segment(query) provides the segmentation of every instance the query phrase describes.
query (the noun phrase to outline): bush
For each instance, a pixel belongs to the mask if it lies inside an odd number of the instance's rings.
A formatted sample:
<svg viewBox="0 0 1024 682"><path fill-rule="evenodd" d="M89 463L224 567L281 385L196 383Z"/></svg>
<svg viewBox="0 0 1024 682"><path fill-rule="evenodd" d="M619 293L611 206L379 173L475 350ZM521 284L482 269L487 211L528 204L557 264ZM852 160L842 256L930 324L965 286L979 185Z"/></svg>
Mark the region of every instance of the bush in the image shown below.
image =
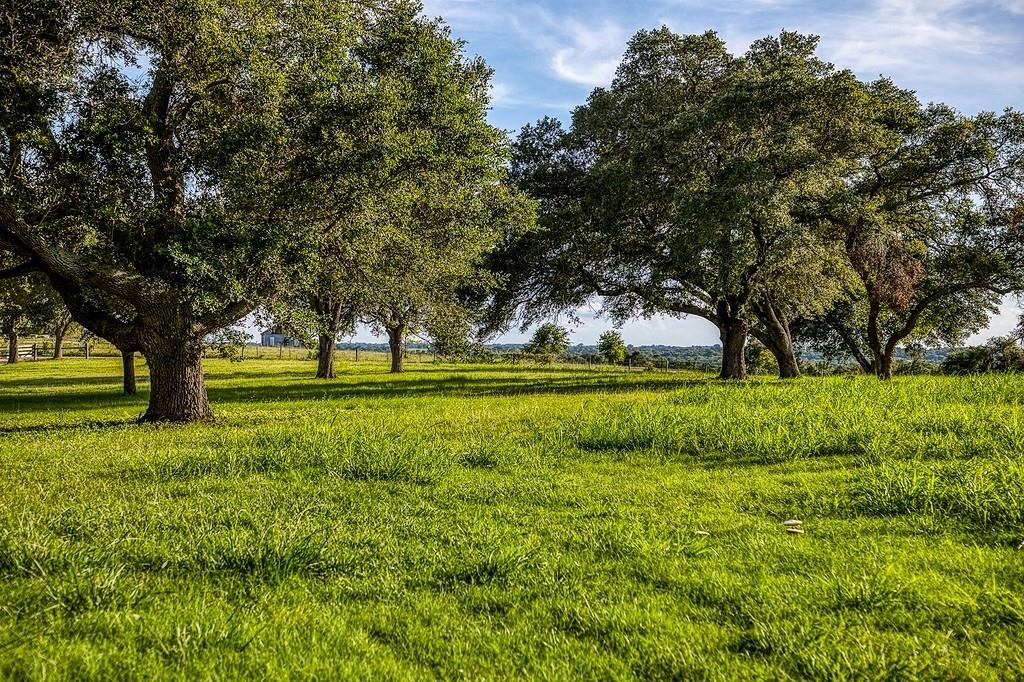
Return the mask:
<svg viewBox="0 0 1024 682"><path fill-rule="evenodd" d="M1004 339L994 339L984 346L970 347L950 354L942 364L941 368L944 374L959 375L1024 371L1024 350L1011 341Z"/></svg>
<svg viewBox="0 0 1024 682"><path fill-rule="evenodd" d="M760 375L772 374L778 371L778 364L775 358L769 350L761 343L754 341L749 344L745 350L745 361L749 374Z"/></svg>

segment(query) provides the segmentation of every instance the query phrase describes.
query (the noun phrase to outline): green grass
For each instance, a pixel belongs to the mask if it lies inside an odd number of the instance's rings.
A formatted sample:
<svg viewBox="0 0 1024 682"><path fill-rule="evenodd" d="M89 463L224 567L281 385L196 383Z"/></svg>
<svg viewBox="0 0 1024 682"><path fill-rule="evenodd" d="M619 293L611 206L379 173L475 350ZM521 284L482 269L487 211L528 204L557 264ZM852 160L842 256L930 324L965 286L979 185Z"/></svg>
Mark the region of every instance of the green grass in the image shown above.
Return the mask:
<svg viewBox="0 0 1024 682"><path fill-rule="evenodd" d="M309 362L206 362L217 422L184 427L137 425L146 397L119 398L118 360L94 359L0 367L0 678L19 679L213 678L422 679L1017 679L1024 670L1024 381L1017 377L862 379L807 379L787 384L767 380L727 386L693 374L586 372L567 369L419 366L397 379L367 365L343 365L337 382L313 381ZM802 518L806 534L787 535L782 521Z"/></svg>

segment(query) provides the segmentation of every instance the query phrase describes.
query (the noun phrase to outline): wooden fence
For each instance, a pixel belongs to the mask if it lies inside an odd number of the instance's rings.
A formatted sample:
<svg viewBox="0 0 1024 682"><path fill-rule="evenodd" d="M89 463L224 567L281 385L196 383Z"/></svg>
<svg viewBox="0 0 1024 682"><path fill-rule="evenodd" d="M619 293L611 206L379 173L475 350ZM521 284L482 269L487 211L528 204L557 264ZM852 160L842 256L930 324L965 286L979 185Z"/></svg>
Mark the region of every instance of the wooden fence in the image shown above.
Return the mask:
<svg viewBox="0 0 1024 682"><path fill-rule="evenodd" d="M30 345L18 345L16 348L16 355L19 360L38 360L39 354L37 343ZM9 360L10 352L6 345L0 348L0 361L6 362Z"/></svg>
<svg viewBox="0 0 1024 682"><path fill-rule="evenodd" d="M596 371L664 371L687 370L702 373L712 374L718 371L717 363L701 360L671 361L665 358L652 358L640 366L628 362L621 365L604 364L583 356L572 356L549 364L557 366ZM244 360L271 360L316 361L316 351L301 347L270 347L247 345L239 348L238 358ZM63 358L109 358L120 357L120 352L110 343L100 340L94 340L87 342L66 342L63 346ZM370 350L340 349L335 351L336 362L376 364L390 364L390 354L385 351ZM29 345L19 346L19 360L43 360L53 357L53 339L42 338ZM417 349L408 349L405 360L406 364L431 363L438 359L432 351ZM536 359L526 355L513 353L496 357L494 364L531 365L539 364ZM211 348L204 356L215 359L220 354ZM4 346L0 351L0 362L6 362L7 350Z"/></svg>

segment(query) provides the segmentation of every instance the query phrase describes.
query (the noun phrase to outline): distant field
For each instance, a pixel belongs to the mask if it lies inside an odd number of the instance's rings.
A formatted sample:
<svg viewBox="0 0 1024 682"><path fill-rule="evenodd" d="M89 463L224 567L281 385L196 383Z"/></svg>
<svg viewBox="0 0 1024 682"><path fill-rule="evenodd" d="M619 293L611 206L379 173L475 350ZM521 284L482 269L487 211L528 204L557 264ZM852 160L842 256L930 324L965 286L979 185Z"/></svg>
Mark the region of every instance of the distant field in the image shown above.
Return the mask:
<svg viewBox="0 0 1024 682"><path fill-rule="evenodd" d="M788 385L769 380L726 386L695 374L416 365L398 379L376 366L343 364L337 382L316 382L308 362L206 362L217 423L182 427L136 426L146 398L119 398L119 360L93 358L0 367L0 677L15 679L215 678L506 679L1018 679L1024 669L1024 448L1024 379L1018 377L859 379L805 379ZM804 521L804 535L788 535L782 522L795 517Z"/></svg>

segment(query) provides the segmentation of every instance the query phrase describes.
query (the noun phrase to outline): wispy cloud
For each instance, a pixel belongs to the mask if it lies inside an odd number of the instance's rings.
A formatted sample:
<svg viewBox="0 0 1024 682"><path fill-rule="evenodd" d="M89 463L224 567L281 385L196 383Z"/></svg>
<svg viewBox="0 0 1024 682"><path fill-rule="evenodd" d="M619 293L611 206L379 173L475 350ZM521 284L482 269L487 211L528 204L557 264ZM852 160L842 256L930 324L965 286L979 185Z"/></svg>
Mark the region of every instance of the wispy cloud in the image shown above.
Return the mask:
<svg viewBox="0 0 1024 682"><path fill-rule="evenodd" d="M595 26L589 26L574 21L568 22L563 26L562 35L566 43L554 51L550 59L551 68L558 77L566 81L592 86L605 85L611 81L622 56L625 42L628 38L628 32L619 25L607 20Z"/></svg>
<svg viewBox="0 0 1024 682"><path fill-rule="evenodd" d="M605 85L610 82L621 59L624 49L633 29L607 16L593 20L553 13L537 5L524 8L513 19L513 24L523 39L533 46L543 57L553 77L566 82L589 86Z"/></svg>

